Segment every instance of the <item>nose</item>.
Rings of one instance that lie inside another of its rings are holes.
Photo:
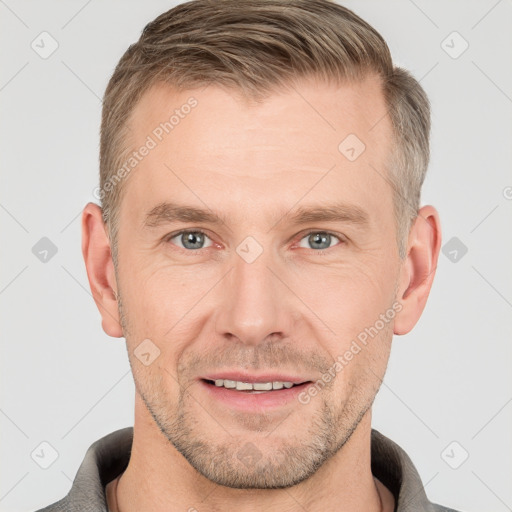
[[[273,267],[277,266],[266,250],[260,255],[254,262],[247,262],[237,254],[234,255],[232,271],[227,275],[220,292],[221,296],[215,322],[217,334],[229,338],[236,338],[242,343],[248,345],[256,345],[270,340],[274,341],[290,337],[294,317],[293,306],[293,298],[289,289],[274,275],[279,273]]]

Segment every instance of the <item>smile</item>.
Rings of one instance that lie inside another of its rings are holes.
[[[214,381],[207,381],[218,387],[223,387],[229,389],[233,389],[237,391],[260,393],[276,390],[280,390],[284,388],[288,389],[300,384],[295,384],[291,382],[280,381],[262,382],[256,382],[252,383],[225,379],[217,379]]]
[[[280,381],[276,380],[256,382],[248,382],[244,380],[220,379],[208,379],[204,378],[199,380],[200,386],[210,399],[231,409],[251,413],[262,413],[292,406],[301,406],[297,396],[313,383],[310,381],[293,383],[287,380]]]

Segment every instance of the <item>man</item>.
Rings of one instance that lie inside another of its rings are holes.
[[[428,501],[414,464],[400,447],[371,428],[371,406],[385,373],[393,336],[411,331],[424,309],[434,277],[441,241],[439,214],[432,206],[420,206],[420,193],[428,163],[430,119],[428,99],[415,78],[393,65],[387,45],[376,31],[350,11],[326,0],[198,0],[180,5],[156,18],[122,57],[105,92],[101,133],[99,205],[87,203],[82,216],[82,247],[91,289],[107,335],[125,338],[136,389],[135,426],[112,433],[91,446],[67,497],[43,510],[176,511],[449,511]]]

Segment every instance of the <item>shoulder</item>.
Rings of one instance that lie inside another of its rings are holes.
[[[432,512],[463,512],[454,509],[443,506],[438,504],[432,503]]]
[[[68,496],[67,496],[62,499],[54,503],[36,511],[34,512],[68,512],[71,510],[73,510],[70,505],[69,501]]]
[[[462,512],[429,501],[423,483],[415,466],[407,454],[399,445],[376,430],[372,428],[371,437],[371,457],[372,473],[390,490],[394,497],[397,505],[396,512]]]
[[[35,512],[107,512],[105,489],[106,485],[124,471],[130,458],[133,435],[133,426],[113,432],[94,442],[88,449],[76,475],[70,490],[64,498]]]

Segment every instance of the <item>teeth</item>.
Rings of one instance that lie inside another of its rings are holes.
[[[253,385],[251,383],[247,383],[238,381],[236,383],[236,389],[239,391],[247,390],[251,390],[253,389]]]
[[[279,381],[260,383],[250,383],[238,381],[229,380],[225,379],[215,379],[215,387],[224,387],[230,389],[235,389],[238,391],[266,391],[283,389],[283,387],[288,389],[295,385],[291,382],[285,382]]]
[[[272,390],[273,386],[274,385],[270,382],[266,383],[254,383],[252,386],[254,390],[266,391],[271,390]]]

